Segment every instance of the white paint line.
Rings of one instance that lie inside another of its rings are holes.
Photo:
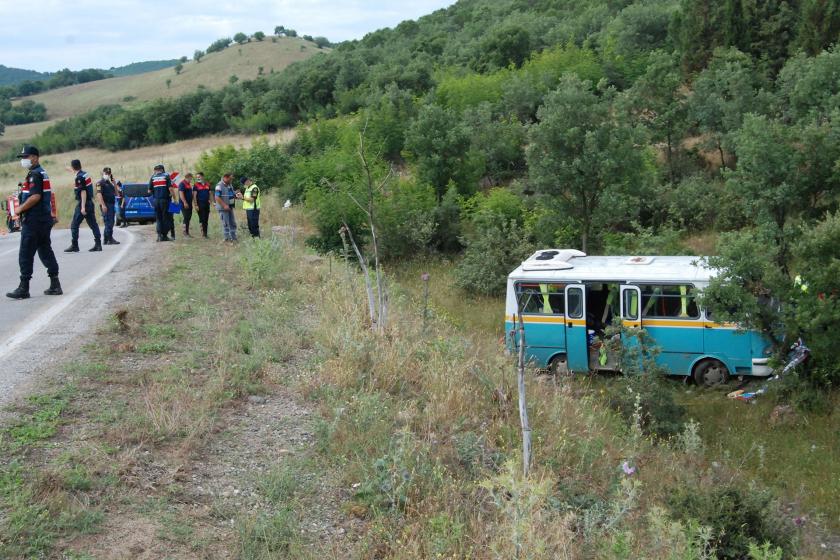
[[[112,271],[135,242],[135,237],[133,233],[125,231],[129,238],[128,242],[124,243],[120,251],[112,257],[110,261],[95,274],[90,277],[70,294],[65,294],[61,296],[48,296],[56,299],[56,305],[51,306],[35,318],[28,321],[22,329],[0,344],[0,356],[4,355],[27,340],[48,324],[58,315],[88,291],[101,278]]]

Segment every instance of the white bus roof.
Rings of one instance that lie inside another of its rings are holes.
[[[704,266],[699,256],[569,256],[573,253],[580,255],[585,254],[567,250],[547,249],[536,252],[508,275],[510,280],[538,280],[567,282],[586,281],[671,282],[707,283],[715,274],[714,270]]]

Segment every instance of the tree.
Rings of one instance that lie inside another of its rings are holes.
[[[320,36],[314,38],[313,41],[317,46],[320,50],[321,49],[325,47],[329,47],[331,44],[329,40],[325,37]]]
[[[183,56],[179,58],[180,63],[186,63],[188,61],[188,57],[187,56]]]
[[[685,96],[682,92],[682,78],[677,61],[673,55],[658,51],[651,54],[646,72],[637,79],[625,98],[631,112],[651,131],[653,140],[665,143],[666,149],[665,154],[670,183],[674,184],[677,180],[674,159],[674,152],[678,148],[686,127],[687,107]]]
[[[196,63],[199,63],[201,59],[205,55],[204,51],[200,50],[196,50],[194,53],[193,58]]]
[[[233,37],[233,40],[237,43],[241,45],[246,43],[249,40],[247,35],[241,32],[237,32]]]
[[[275,26],[274,33],[277,37],[285,33],[285,27],[281,25]]]
[[[745,114],[750,112],[761,113],[766,111],[767,104],[761,88],[763,82],[755,67],[752,58],[734,48],[716,50],[708,67],[696,78],[689,104],[690,115],[698,123],[699,131],[709,137],[707,145],[719,152],[722,167],[726,166],[724,151],[728,146],[730,135],[740,128]]]
[[[171,85],[171,79],[168,78],[166,81],[166,85],[167,89],[169,89]]]
[[[228,80],[230,84],[234,84],[239,80],[238,76],[235,75],[231,75]]]
[[[178,63],[174,68],[176,75],[180,75],[183,69],[183,65],[182,63]]]
[[[798,45],[810,55],[815,56],[838,40],[840,36],[840,4],[832,0],[804,0],[801,9],[797,41]]]
[[[460,194],[469,195],[476,191],[478,179],[481,174],[479,155],[470,150],[470,131],[463,125],[455,111],[435,105],[426,105],[420,111],[417,117],[406,132],[405,145],[408,158],[416,163],[419,180],[435,187],[439,200],[445,193],[451,180],[455,182]]]
[[[554,198],[567,219],[580,231],[581,249],[587,252],[596,224],[618,223],[637,208],[638,200],[632,201],[633,196],[639,197],[648,180],[648,164],[645,151],[638,147],[646,143],[639,130],[617,119],[614,114],[615,90],[609,89],[598,95],[589,84],[572,75],[562,77],[558,89],[547,96],[544,106],[538,110],[538,124],[530,128],[529,143],[526,154],[531,182],[538,192]],[[602,202],[609,199],[609,206],[605,207]]]
[[[207,54],[221,51],[228,47],[232,42],[231,38],[222,38],[215,41],[206,49]]]
[[[289,37],[293,38],[298,36],[297,32],[293,29],[287,29],[285,30],[285,34],[288,38]]]
[[[265,33],[261,31],[258,31],[254,33],[253,38],[257,41],[262,42],[265,38]]]

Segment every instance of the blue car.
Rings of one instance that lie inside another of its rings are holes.
[[[142,224],[155,222],[155,212],[147,183],[126,183],[122,185],[125,202],[125,222],[137,222]]]

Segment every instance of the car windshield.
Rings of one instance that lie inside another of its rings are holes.
[[[148,185],[144,184],[128,184],[123,186],[123,192],[126,197],[145,197],[149,196],[148,189]]]

